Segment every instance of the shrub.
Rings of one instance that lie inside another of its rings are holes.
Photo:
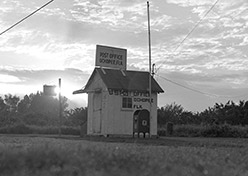
[[[22,123],[21,124],[17,124],[12,126],[6,127],[4,127],[0,128],[0,133],[5,134],[58,134],[59,132],[59,128],[56,126],[42,126],[44,127],[36,126],[29,126]],[[80,133],[80,129],[75,127],[67,127],[63,126],[61,129],[61,133],[65,135],[79,135]]]
[[[168,135],[172,135],[173,134],[174,126],[172,125],[175,125],[171,122],[168,122],[166,126],[166,132]]]
[[[80,135],[80,129],[79,128],[71,127],[62,127],[61,132],[62,134],[69,135]]]
[[[175,133],[173,133],[177,136],[184,137],[198,137],[200,136],[200,132],[202,128],[202,126],[190,125],[177,125],[175,128]]]
[[[51,119],[48,119],[50,118],[42,114],[36,113],[28,113],[26,114],[25,114],[21,116],[20,115],[20,120],[21,118],[23,122],[27,125],[43,126],[49,125],[50,124],[51,126]]]
[[[33,132],[33,133],[38,134],[58,134],[59,132],[59,128],[56,126],[46,126],[42,127],[32,126],[31,128]],[[65,135],[79,135],[80,133],[80,129],[75,127],[70,127],[62,126],[61,129],[61,133]]]
[[[241,127],[233,126],[227,125],[229,124],[226,124],[222,125],[216,125],[206,126],[204,130],[202,130],[201,135],[204,137],[248,137],[247,134],[246,129]]]
[[[166,128],[162,127],[161,126],[158,130],[157,134],[159,135],[157,136],[166,136],[167,132],[166,134]]]
[[[0,128],[0,133],[7,134],[28,134],[32,133],[32,130],[24,124],[22,123],[18,123],[20,124],[17,124],[10,126]]]
[[[234,126],[233,126],[226,124],[222,125],[218,125],[214,124],[215,125],[207,125],[203,126],[199,125],[177,125],[175,126],[173,136],[184,137],[233,137],[248,138],[248,127]],[[161,136],[169,136],[167,131],[165,127],[162,127],[158,129],[158,135]]]
[[[248,138],[248,126],[244,127],[238,126],[233,126],[232,129],[233,138],[234,137]]]

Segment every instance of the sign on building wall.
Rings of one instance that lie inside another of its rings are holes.
[[[96,63],[95,61],[96,66],[104,67],[117,68],[121,69],[126,70],[127,64],[127,51],[126,49],[111,47],[107,46],[97,45],[96,48]]]
[[[108,89],[109,95],[114,96],[121,96],[122,98],[122,108],[125,109],[144,109],[149,103],[151,100],[151,104],[154,104],[154,98],[151,98],[150,100],[149,93],[149,92],[130,91],[119,90]]]

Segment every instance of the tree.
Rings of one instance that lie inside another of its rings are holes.
[[[0,99],[0,113],[1,113],[6,109],[6,105],[3,98],[1,96]]]
[[[17,105],[20,100],[20,98],[18,96],[14,95],[14,96],[10,94],[6,95],[4,95],[5,98],[4,99],[6,106],[7,113],[8,112],[17,112]]]
[[[31,104],[31,103],[30,99],[28,95],[25,95],[23,99],[21,100],[20,101],[17,106],[17,109],[19,113],[24,113],[28,112],[29,108]]]
[[[167,122],[180,123],[180,117],[182,114],[184,110],[182,106],[177,104],[174,101],[174,103],[167,105],[163,107],[160,108],[162,109],[158,109],[158,124],[163,125],[161,124],[166,124]]]
[[[29,109],[31,112],[38,113],[46,115],[50,117],[58,117],[59,111],[59,100],[56,98],[49,96],[44,95],[43,93],[37,92],[37,94],[30,94],[29,98],[30,100],[30,105]],[[66,102],[69,100],[65,97],[61,97],[62,111],[64,113],[68,107],[68,103]]]
[[[81,107],[83,108],[78,108],[72,109],[68,111],[67,111],[66,124],[64,125],[70,125],[74,126],[83,125],[87,122],[87,108]]]
[[[225,105],[221,103],[220,104],[216,103],[213,108],[209,108],[200,114],[199,116],[204,123],[211,124],[215,123],[218,124],[224,124],[226,123],[232,125],[247,125],[248,123],[248,101],[239,101],[239,103],[235,103],[232,101],[228,101]]]

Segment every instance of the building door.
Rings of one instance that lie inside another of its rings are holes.
[[[144,134],[144,138],[146,133],[148,133],[149,135],[150,131],[150,112],[148,110],[144,109],[143,110],[139,110],[135,111],[133,118],[133,137],[135,133],[137,133],[139,138],[139,134],[142,133]]]
[[[101,123],[102,107],[102,94],[100,93],[94,93],[93,98],[93,126],[92,124],[93,128],[93,133],[101,133]]]

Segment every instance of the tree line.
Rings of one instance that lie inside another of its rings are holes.
[[[0,127],[9,126],[15,124],[22,123],[26,125],[47,126],[57,126],[59,121],[59,101],[57,98],[44,95],[42,92],[38,92],[35,94],[25,95],[22,99],[15,95],[7,94],[0,98]],[[193,112],[185,110],[181,105],[175,103],[169,104],[157,109],[158,119],[158,125],[163,126],[169,122],[180,125],[184,124],[191,124],[198,125],[202,124],[207,125],[218,124],[241,125],[243,126],[248,125],[248,101],[240,101],[237,103],[232,102],[234,101],[229,101],[225,104],[217,103],[212,107],[208,108],[202,112],[193,113]],[[65,96],[61,98],[62,106],[62,121],[63,125],[68,126],[77,126],[85,124],[87,119],[87,108],[81,107],[83,108],[68,109],[68,100]]]
[[[59,118],[59,100],[56,98],[44,95],[42,92],[38,92],[35,94],[25,95],[22,99],[18,96],[9,94],[0,97],[0,127],[2,127],[20,123],[27,125],[48,126],[53,126],[58,124]],[[82,108],[68,109],[68,100],[65,96],[61,98],[62,110],[62,119],[63,125],[77,126],[85,122],[87,118],[87,108]]]
[[[229,101],[225,104],[221,103],[217,103],[212,107],[207,108],[207,109],[202,112],[198,113],[200,112],[195,113],[188,111],[184,110],[182,106],[175,103],[169,104],[160,108],[158,108],[158,124],[160,125],[164,125],[169,122],[176,124],[197,124],[195,125],[203,124],[207,124],[211,125],[214,124],[218,124],[241,125],[243,126],[248,125],[248,101],[239,101],[239,103],[234,103],[233,101]]]

